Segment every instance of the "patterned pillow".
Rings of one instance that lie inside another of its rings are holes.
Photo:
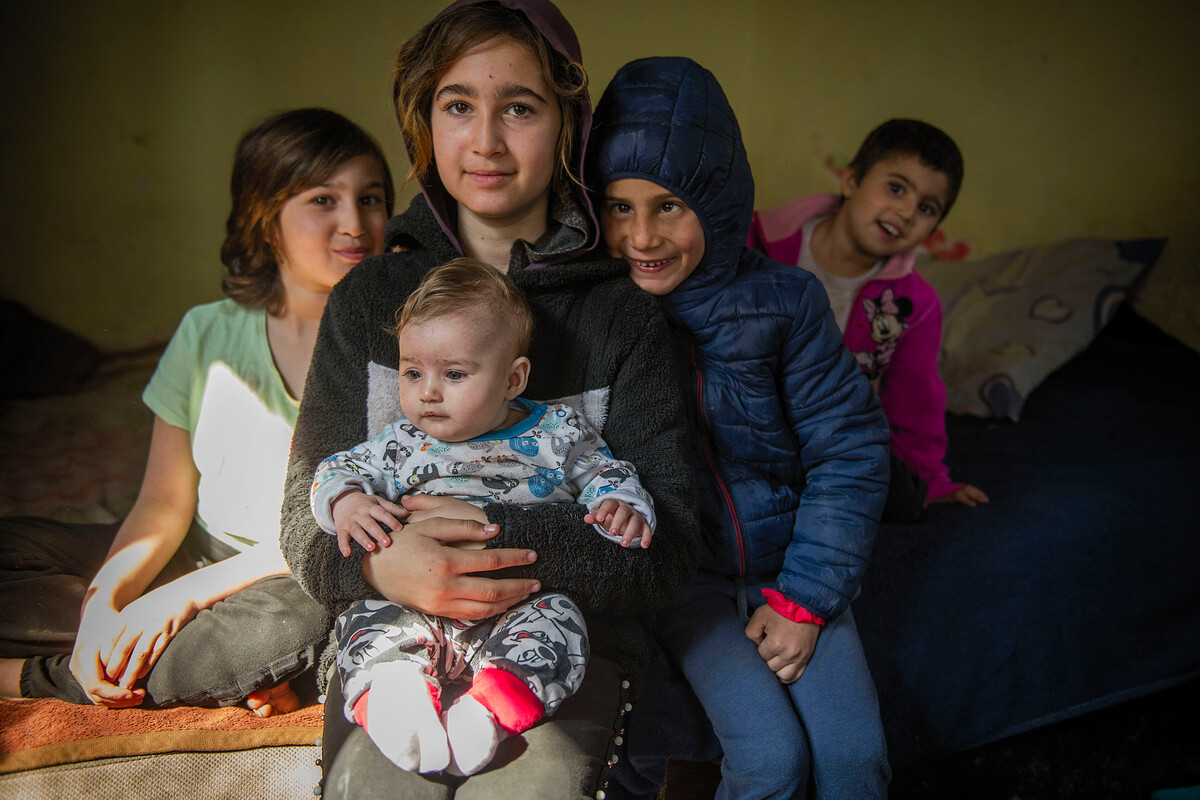
[[[918,264],[918,272],[936,288],[944,309],[944,326],[939,370],[947,388],[947,410],[954,413],[1017,420],[1027,396],[1052,372],[1085,348],[1110,319],[1136,278],[1155,261],[1165,245],[1165,239],[1121,240],[1077,239],[1046,246],[1013,251],[969,262],[930,261]]]

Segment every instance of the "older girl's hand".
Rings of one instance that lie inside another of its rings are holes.
[[[475,521],[482,525],[487,525],[488,520],[483,509],[460,499],[444,496],[423,494],[401,496],[401,502],[409,514],[408,521],[419,522],[436,518]],[[445,543],[455,547],[470,549],[484,549],[486,540],[466,539]]]
[[[406,503],[412,513],[402,532],[394,537],[391,545],[367,554],[363,562],[364,579],[387,599],[428,614],[463,619],[477,619],[502,613],[541,588],[536,578],[492,578],[474,574],[530,564],[537,559],[532,550],[516,548],[468,549],[481,546],[498,533],[498,527],[492,524],[484,525],[477,520],[433,516],[414,521],[418,511]]]
[[[145,695],[144,689],[118,686],[117,680],[109,677],[106,665],[124,628],[119,611],[105,606],[99,602],[89,602],[85,607],[72,653],[68,663],[72,673],[89,699],[93,704],[113,708],[131,707],[141,703]]]
[[[71,662],[71,670],[94,704],[115,708],[141,704],[146,691],[133,685],[148,673],[173,638],[200,610],[194,599],[185,591],[186,587],[177,582],[166,585],[135,600],[118,612],[102,606],[91,613],[92,603],[85,610]]]
[[[198,614],[200,607],[188,592],[184,583],[178,581],[159,588],[133,601],[122,610],[120,617],[123,629],[107,662],[107,675],[120,686],[131,689],[136,681],[148,673],[175,635]]]
[[[453,497],[424,494],[406,494],[399,499],[403,507],[410,512],[409,521],[416,522],[437,517],[449,519],[474,520],[485,526],[488,521],[486,514],[482,509],[468,502]]]

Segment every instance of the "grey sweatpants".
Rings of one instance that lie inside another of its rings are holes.
[[[560,593],[536,594],[502,614],[480,620],[466,621],[428,615],[391,602],[369,600],[354,602],[336,621],[336,634],[339,645],[337,660],[344,689],[344,714],[353,722],[353,704],[370,688],[372,668],[377,664],[398,660],[410,660],[420,665],[427,677],[446,689],[456,681],[468,687],[473,676],[484,668],[500,668],[519,677],[541,701],[547,715],[553,714],[561,702],[579,689],[589,654],[586,625],[577,605]]]

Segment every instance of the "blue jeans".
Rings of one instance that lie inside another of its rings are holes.
[[[655,620],[657,638],[671,663],[683,675],[709,720],[723,758],[717,800],[741,798],[802,798],[811,787],[819,800],[886,798],[890,774],[877,697],[849,609],[823,628],[814,655],[800,679],[787,687],[778,681],[744,633],[752,610],[763,604],[762,589],[773,586],[775,581],[744,582],[736,578],[702,573],[677,602]],[[687,703],[676,686],[653,699],[659,688],[649,683],[651,676],[665,671],[650,669],[644,699],[629,717],[626,757],[613,778],[621,785],[610,798],[642,796],[662,779],[665,758],[704,760],[711,757],[711,746],[691,755],[677,747],[681,741],[698,746],[693,733],[672,734],[686,716]]]

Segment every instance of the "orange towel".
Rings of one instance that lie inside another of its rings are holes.
[[[321,734],[321,707],[315,704],[287,714],[261,719],[242,706],[211,709],[184,707],[161,710],[115,709],[70,704],[54,699],[22,701],[0,700],[0,773],[111,757],[176,752],[217,752],[286,745],[314,745]]]

